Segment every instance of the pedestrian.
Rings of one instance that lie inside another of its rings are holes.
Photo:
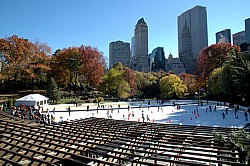
[[[69,115],[70,117],[71,110],[70,109],[70,105],[68,109]]]
[[[147,116],[147,121],[150,121],[148,114]]]
[[[87,113],[89,110],[89,104],[87,107]]]

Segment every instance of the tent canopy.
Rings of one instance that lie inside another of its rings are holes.
[[[28,106],[32,106],[47,105],[48,102],[46,101],[50,98],[48,98],[40,94],[30,94],[28,95],[23,97],[16,100],[15,105],[16,106],[20,106],[22,104]]]

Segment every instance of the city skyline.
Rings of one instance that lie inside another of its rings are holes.
[[[54,52],[57,49],[67,48],[72,46],[89,45],[97,48],[104,53],[105,58],[109,56],[109,43],[118,40],[131,43],[131,38],[133,35],[136,22],[143,17],[148,25],[148,52],[152,52],[155,47],[163,47],[167,56],[171,52],[174,57],[178,57],[178,38],[177,17],[185,11],[198,5],[203,6],[207,8],[208,40],[208,45],[216,43],[214,34],[223,29],[231,29],[231,35],[245,30],[244,20],[250,17],[247,7],[248,0],[242,0],[237,3],[242,7],[236,7],[235,5],[224,0],[220,1],[214,1],[196,0],[185,2],[180,0],[172,2],[168,2],[163,0],[151,1],[146,1],[140,0],[136,1],[126,0],[116,1],[112,0],[100,1],[95,0],[86,2],[77,0],[72,1],[64,0],[59,1],[57,0],[52,1],[44,0],[33,1],[29,0],[20,1],[14,0],[2,1],[0,13],[3,17],[1,21],[0,34],[0,38],[4,38],[7,36],[17,35],[33,41],[37,38],[42,42],[47,42]]]

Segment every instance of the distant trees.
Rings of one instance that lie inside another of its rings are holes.
[[[189,94],[194,94],[195,91],[197,91],[196,86],[197,76],[195,75],[185,73],[181,73],[177,75],[180,77],[180,78],[184,83],[187,87],[187,92],[191,93]]]
[[[134,71],[123,66],[122,65],[121,63],[116,63],[113,67],[113,68],[108,71],[105,75],[103,81],[104,79],[104,81],[101,86],[101,90],[107,93],[111,94],[115,97],[117,97],[121,99],[125,99],[133,95],[135,90],[136,90],[135,75]]]
[[[183,82],[178,76],[174,75],[171,74],[171,75],[163,77],[160,81],[161,95],[162,98],[171,99],[169,98],[176,97],[183,97],[187,89],[186,85]]]

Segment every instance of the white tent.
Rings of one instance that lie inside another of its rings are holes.
[[[14,105],[16,106],[20,106],[22,104],[28,106],[32,106],[36,107],[39,106],[48,105],[48,99],[50,99],[42,95],[38,94],[30,94],[28,95],[23,97],[16,100]]]

